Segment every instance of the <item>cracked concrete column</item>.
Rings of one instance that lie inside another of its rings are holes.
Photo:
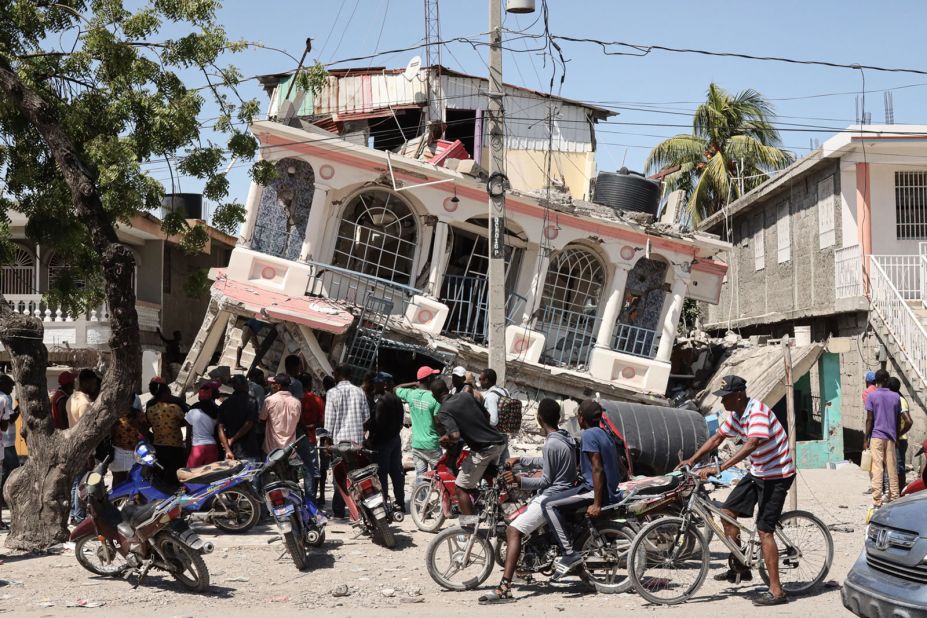
[[[656,356],[656,361],[669,362],[675,340],[678,322],[682,311],[686,293],[691,276],[689,272],[674,268],[674,278],[671,288],[671,302],[664,319],[658,348]]]
[[[446,249],[448,234],[448,224],[442,221],[438,221],[434,226],[432,251],[430,267],[427,286],[425,291],[436,299],[440,297],[442,284],[445,271],[447,253]]]
[[[595,347],[611,349],[611,343],[626,284],[629,271],[632,266],[624,264],[617,264],[603,312],[596,340]]]
[[[542,298],[550,262],[549,250],[542,247],[529,247],[526,251],[525,267],[520,275],[530,282],[524,292],[525,300],[524,311],[522,319],[524,324],[531,324],[533,315],[540,304]],[[536,257],[533,261],[528,257],[532,254]],[[526,270],[530,266],[530,270]]]

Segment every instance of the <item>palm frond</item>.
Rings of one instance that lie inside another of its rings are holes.
[[[706,146],[705,141],[696,136],[684,134],[680,134],[665,140],[652,149],[645,163],[645,173],[652,173],[675,166],[680,166],[686,163],[693,163],[703,160]]]
[[[754,167],[762,170],[769,171],[783,168],[794,160],[790,152],[764,143],[752,136],[746,135],[736,135],[726,141],[724,152],[729,160],[740,162],[741,168]]]

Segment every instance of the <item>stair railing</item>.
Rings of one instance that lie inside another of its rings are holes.
[[[906,296],[895,285],[889,275],[880,263],[880,256],[872,256],[870,263],[870,289],[872,309],[880,318],[902,352],[922,382],[927,382],[927,332],[907,301]]]

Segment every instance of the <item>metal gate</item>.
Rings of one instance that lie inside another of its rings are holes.
[[[344,364],[350,369],[352,382],[359,383],[363,378],[364,374],[377,366],[378,349],[389,320],[389,316],[393,309],[393,301],[368,294],[366,299],[352,339],[343,360]]]

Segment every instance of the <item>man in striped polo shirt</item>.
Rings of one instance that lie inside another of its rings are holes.
[[[731,438],[741,443],[741,448],[730,458],[716,467],[703,469],[699,472],[703,478],[730,468],[749,456],[752,469],[734,488],[723,505],[723,511],[731,518],[750,517],[757,507],[756,524],[762,544],[763,556],[769,577],[769,592],[755,599],[754,604],[763,606],[784,604],[788,600],[780,585],[778,560],[779,555],[774,532],[782,512],[786,497],[795,477],[796,469],[789,447],[786,432],[770,408],[760,401],[748,397],[746,393],[746,381],[739,376],[730,375],[723,378],[721,388],[713,394],[720,397],[724,408],[731,413],[718,430],[691,458],[679,465],[691,465],[714,450],[726,439]],[[731,556],[728,572],[719,575],[714,579],[736,583],[752,580],[752,573]],[[722,521],[727,536],[739,544],[739,529],[732,524]]]

